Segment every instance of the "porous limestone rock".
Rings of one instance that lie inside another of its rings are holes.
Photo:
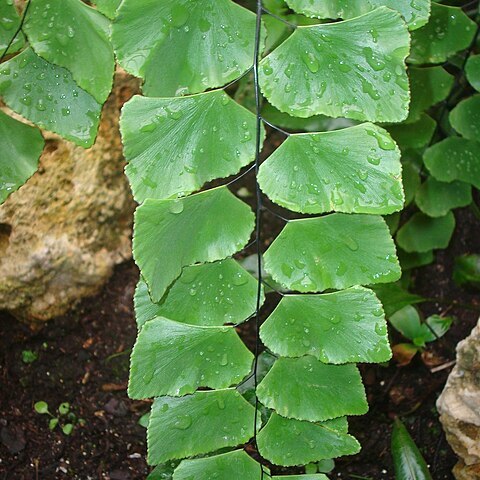
[[[131,256],[131,231],[134,206],[126,178],[123,173],[124,162],[118,125],[120,108],[138,89],[137,81],[119,71],[116,76],[114,89],[103,109],[99,132],[96,143],[92,148],[85,150],[44,131],[46,146],[40,160],[39,170],[18,191],[11,194],[0,208],[0,310],[8,310],[18,318],[32,323],[44,321],[64,313],[80,299],[97,293],[111,274],[114,266]]]
[[[457,362],[449,376],[445,387],[437,402],[437,408],[440,414],[440,420],[443,426],[448,441],[460,459],[453,472],[457,480],[480,480],[480,321],[469,336],[457,345]]]

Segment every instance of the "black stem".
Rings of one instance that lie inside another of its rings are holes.
[[[8,52],[8,51],[19,34],[22,31],[26,16],[27,13],[30,5],[30,1],[28,1],[23,12],[19,25],[7,45],[4,51],[0,57],[0,63],[3,61],[6,56]]]
[[[257,242],[257,265],[258,271],[257,294],[255,317],[255,328],[256,338],[254,368],[255,405],[254,424],[254,437],[253,439],[258,452],[257,437],[257,427],[259,400],[257,395],[258,379],[258,365],[259,347],[260,341],[259,336],[260,314],[262,287],[262,262],[261,239],[262,215],[262,199],[261,192],[258,181],[258,172],[260,164],[260,154],[262,145],[261,125],[262,127],[261,106],[261,95],[259,83],[259,65],[261,34],[261,29],[262,13],[263,9],[262,0],[257,0],[257,12],[255,36],[254,61],[253,69],[254,77],[255,100],[256,112],[256,140],[255,163],[256,197],[256,220],[255,235]],[[260,462],[261,472],[261,480],[264,478],[264,471],[263,464]]]

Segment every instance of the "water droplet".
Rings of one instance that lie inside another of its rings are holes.
[[[177,429],[184,430],[188,429],[192,424],[192,419],[190,415],[186,414],[184,415],[179,415],[173,426]]]
[[[184,208],[184,204],[182,199],[176,199],[170,202],[169,211],[173,214],[179,214],[183,212]]]

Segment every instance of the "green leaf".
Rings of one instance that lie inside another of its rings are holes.
[[[77,86],[69,72],[62,68],[49,63],[36,55],[30,47],[0,66],[0,94],[7,105],[16,112],[40,127],[58,134],[82,147],[90,147],[94,142],[99,122],[101,106],[92,96]]]
[[[298,358],[279,358],[256,389],[258,398],[265,406],[273,409],[279,414],[285,417],[315,422],[328,420],[346,415],[360,415],[366,413],[368,409],[365,393],[359,372],[356,366],[352,364],[340,365],[326,365],[310,355]]]
[[[469,205],[472,201],[471,186],[465,183],[456,181],[449,183],[440,182],[432,177],[428,177],[426,181],[420,187],[416,194],[416,203],[422,212],[431,217],[440,217],[445,215],[452,209]]]
[[[274,202],[293,211],[312,214],[334,211],[350,213],[364,213],[387,214],[401,209],[404,201],[401,176],[400,152],[385,130],[372,124],[363,124],[349,128],[330,132],[290,135],[287,139],[261,166],[258,177],[259,184],[265,194]]]
[[[404,63],[409,47],[409,35],[405,24],[399,14],[387,8],[382,7],[364,15],[344,22],[297,28],[291,36],[261,62],[260,77],[262,91],[272,105],[282,111],[298,117],[307,117],[317,114],[325,114],[332,117],[345,117],[360,120],[391,122],[401,121],[407,117],[409,100],[408,83]]]
[[[424,156],[424,163],[432,175],[439,181],[450,182],[457,180],[473,185],[477,188],[480,188],[480,163],[478,160],[480,157],[480,142],[469,140],[457,137],[449,137],[437,143],[425,151]]]
[[[56,428],[59,422],[59,419],[57,418],[51,418],[49,421],[49,429],[52,431]]]
[[[207,327],[183,324],[162,317],[158,317],[147,322],[139,333],[131,358],[128,393],[131,398],[140,399],[164,395],[179,396],[195,392],[199,387],[226,388],[237,383],[249,373],[252,365],[253,356],[238,336],[233,327]]]
[[[209,480],[213,479],[226,480],[230,480],[236,478],[244,480],[259,480],[263,478],[262,471],[262,466],[251,457],[243,450],[235,450],[235,451],[210,457],[190,460],[183,460],[174,472],[173,480]]]
[[[404,307],[404,306],[425,301],[423,297],[409,292],[404,289],[397,283],[390,283],[392,284],[376,285],[372,287],[373,290],[382,303],[387,317],[388,319],[394,313]]]
[[[257,435],[257,442],[260,454],[274,464],[287,466],[302,465],[328,458],[334,458],[346,455],[351,455],[360,452],[360,446],[356,439],[348,434],[348,426],[345,417],[321,423],[313,423],[285,418],[273,413],[267,424]]]
[[[235,389],[204,391],[182,397],[162,397],[156,398],[153,404],[148,430],[148,464],[159,464],[168,460],[184,458],[190,456],[212,452],[224,447],[232,447],[247,442],[253,435],[255,410]]]
[[[68,436],[69,435],[73,432],[74,426],[73,424],[69,423],[64,425],[63,424],[62,429],[63,433]]]
[[[450,112],[449,119],[451,126],[462,136],[470,140],[479,140],[480,136],[480,95],[474,95],[467,98],[458,103],[454,109]]]
[[[396,418],[394,425],[392,434],[391,447],[395,473],[396,480],[432,480],[426,463],[417,447],[402,422]]]
[[[260,333],[263,343],[272,351],[280,356],[297,357],[310,354],[322,362],[337,364],[352,362],[384,362],[392,358],[388,341],[386,325],[381,304],[372,291],[361,287],[354,287],[347,290],[321,295],[286,295],[260,329]]]
[[[424,338],[425,329],[429,328],[422,324],[420,315],[417,309],[411,305],[407,305],[389,317],[389,321],[394,328],[406,338],[413,341],[418,340],[420,341],[414,343],[419,346],[423,346],[425,343]]]
[[[79,0],[30,0],[31,5],[24,24],[24,29],[31,45],[37,54],[49,62],[67,69],[80,87],[90,94],[101,104],[107,99],[112,87],[114,68],[114,54],[109,38],[109,21],[96,10]]]
[[[178,98],[149,98],[136,96],[123,107],[121,126],[125,157],[129,162],[126,168],[135,199],[140,203],[147,198],[157,198],[161,199],[185,195],[199,189],[205,182],[237,173],[241,168],[255,159],[255,115],[238,104],[221,90],[217,90],[198,95]]]
[[[454,84],[454,76],[448,73],[445,69],[440,66],[434,66],[432,67],[409,67],[408,71],[409,75],[411,92],[411,101],[408,122],[414,122],[420,120],[423,113],[431,107],[447,98]]]
[[[20,25],[20,19],[17,13],[14,3],[10,0],[0,0],[0,55],[3,55],[9,43]],[[23,34],[19,32],[6,53],[11,54],[16,52],[23,47],[24,43],[25,43]]]
[[[34,404],[34,408],[37,413],[42,414],[49,414],[48,405],[45,401],[39,401]]]
[[[419,119],[411,123],[404,123],[396,125],[391,125],[385,127],[399,146],[401,150],[422,148],[429,144],[436,129],[436,121],[426,114],[421,113]]]
[[[181,275],[168,291],[161,303],[156,304],[151,301],[146,283],[141,279],[138,283],[134,298],[137,325],[141,327],[146,321],[156,316],[163,316],[170,319],[194,325],[209,326],[220,326],[226,323],[237,324],[244,321],[255,312],[257,300],[257,280],[252,276],[233,259],[227,259],[219,262],[196,265],[184,268]],[[264,300],[262,287],[261,305]]]
[[[480,91],[480,55],[473,55],[469,57],[465,67],[465,71],[467,79],[472,86],[473,86],[475,90]]]
[[[418,211],[402,226],[398,232],[396,237],[398,245],[407,252],[426,252],[435,249],[442,249],[447,247],[449,243],[455,227],[455,218],[452,212],[448,212],[448,214],[442,217],[431,218]]]
[[[180,276],[183,267],[202,262],[211,262],[228,257],[247,244],[254,224],[254,216],[249,207],[235,196],[225,187],[219,187],[181,199],[161,200],[148,199],[136,210],[133,244],[134,257],[150,290],[151,297],[154,302],[160,301],[170,284]],[[157,252],[165,252],[164,256],[159,256]]]
[[[480,255],[476,254],[472,254],[468,255],[463,255],[456,258],[455,259],[453,278],[456,284],[460,286],[470,286],[476,288],[480,288]]]
[[[140,2],[136,0],[124,0],[119,8],[112,32],[112,39],[120,65],[132,74],[145,78],[144,93],[150,96],[173,96],[201,92],[209,88],[219,87],[235,79],[251,68],[253,61],[256,16],[253,13],[228,0],[217,0],[213,2],[201,2],[194,0],[147,0]],[[159,21],[146,21],[146,19],[158,19]]]
[[[0,111],[0,205],[14,191],[23,185],[31,176],[37,170],[38,162],[44,146],[44,140],[39,130],[18,121]]]
[[[459,7],[454,7],[438,4],[433,2],[431,12],[430,20],[424,27],[412,33],[411,52],[408,61],[413,64],[434,63],[440,63],[445,61],[452,55],[459,51],[467,48],[473,40],[477,27],[474,21],[469,18]]]
[[[95,0],[94,4],[95,3],[99,11],[110,19],[114,19],[116,15],[117,10],[120,5],[122,0]]]
[[[59,405],[58,410],[59,414],[62,415],[66,415],[70,410],[70,404],[67,402],[63,402]]]
[[[286,0],[289,6],[294,10],[305,15],[322,19],[349,19],[363,14],[381,6],[385,6],[400,12],[411,30],[417,29],[427,23],[430,12],[430,0],[422,0],[413,2],[410,0],[353,0]]]
[[[333,214],[328,216],[290,221],[271,245],[265,254],[264,258],[266,271],[270,273],[274,279],[288,288],[302,292],[311,292],[322,291],[330,288],[341,289],[360,284],[385,283],[397,280],[400,276],[400,269],[395,254],[395,248],[387,226],[382,218],[377,216],[362,215]]]

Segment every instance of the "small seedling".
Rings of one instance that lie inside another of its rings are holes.
[[[34,352],[30,350],[23,350],[22,353],[22,360],[25,364],[29,364],[34,362],[38,359],[38,355]]]
[[[439,315],[431,315],[424,321],[418,309],[411,305],[407,305],[389,317],[390,323],[398,332],[411,341],[411,343],[401,343],[394,346],[393,349],[396,359],[402,365],[408,365],[417,352],[422,352],[427,343],[435,341],[444,335],[450,328],[454,320],[454,317],[443,317]]]
[[[43,415],[45,414],[51,417],[49,421],[49,428],[52,432],[59,425],[64,435],[70,435],[73,431],[76,424],[82,426],[86,423],[84,419],[78,419],[74,413],[70,411],[70,404],[67,402],[62,402],[57,409],[58,413],[58,416],[53,415],[49,410],[47,402],[43,401],[35,402],[34,408],[36,412]]]

